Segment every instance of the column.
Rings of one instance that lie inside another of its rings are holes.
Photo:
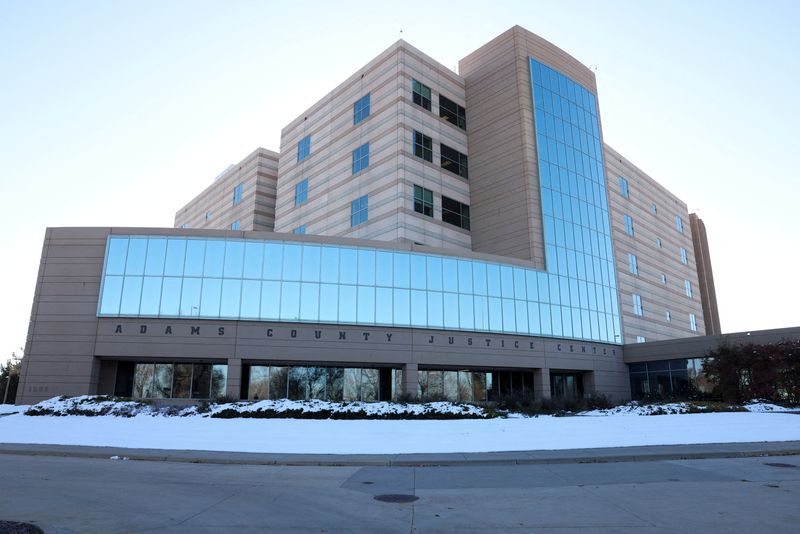
[[[242,369],[241,358],[228,358],[227,363],[227,379],[226,396],[233,399],[240,399],[241,389]]]
[[[537,399],[551,399],[551,389],[549,368],[534,369],[534,394]]]
[[[403,377],[402,381],[403,383],[402,392],[404,396],[408,396],[416,398],[418,394],[418,363],[407,363],[403,365]]]

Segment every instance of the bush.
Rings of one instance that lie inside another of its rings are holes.
[[[749,344],[741,346],[722,345],[705,360],[703,370],[714,385],[715,391],[725,402],[739,404],[758,398],[766,399],[772,402],[794,404],[800,403],[800,339],[764,345]]]

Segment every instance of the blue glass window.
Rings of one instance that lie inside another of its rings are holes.
[[[432,145],[432,138],[417,131],[418,130],[413,130],[412,135],[412,143],[414,155],[431,163],[433,158]]]
[[[355,149],[352,154],[352,174],[356,174],[362,170],[368,167],[369,163],[369,143],[366,143],[361,146]]]
[[[629,253],[628,255],[629,271],[631,273],[635,275],[639,275],[637,256]]]
[[[368,195],[365,195],[351,202],[351,227],[354,227],[367,221],[368,217]]]
[[[210,211],[206,211],[205,216],[204,215],[205,222],[208,222],[211,218],[212,212]]]
[[[680,260],[682,264],[688,264],[688,258],[687,251],[684,247],[680,247]]]
[[[298,206],[302,204],[307,201],[308,195],[308,179],[304,179],[296,185],[295,190],[295,206]]]
[[[676,215],[675,218],[676,228],[679,233],[683,234],[684,231],[682,217],[681,219],[680,215]]]
[[[697,323],[697,319],[695,314],[690,312],[689,316],[690,322],[690,329],[695,332],[698,330]]]
[[[355,125],[359,123],[368,117],[370,113],[370,94],[368,93],[355,102],[353,108],[353,124]]]
[[[645,343],[646,341],[646,340],[645,336],[637,335],[636,338],[636,342],[639,343]]]
[[[641,296],[637,294],[632,294],[633,311],[635,315],[642,316],[643,314],[643,310]]]
[[[241,183],[234,187],[233,196],[233,205],[235,206],[239,204],[242,200],[243,194],[243,183]]]
[[[625,213],[624,218],[625,231],[628,235],[633,236],[634,234],[633,221],[631,217]]]
[[[629,187],[628,182],[624,177],[620,176],[619,179],[620,191],[621,195],[625,198],[629,198]]]
[[[430,87],[427,86],[414,79],[412,81],[412,99],[415,104],[420,106],[429,111],[431,111],[431,97],[432,95]]]
[[[297,149],[297,161],[299,162],[305,159],[310,155],[311,139],[310,135],[307,135],[299,141]]]
[[[691,282],[689,280],[685,280],[685,293],[688,298],[692,298],[692,294],[693,295]]]
[[[651,203],[651,211],[653,214],[657,214],[657,204],[655,203]]]
[[[304,224],[297,227],[292,231],[292,233],[297,234],[306,234],[307,229],[307,225]]]
[[[236,220],[231,224],[230,229],[233,230],[239,230],[240,228],[240,220]]]

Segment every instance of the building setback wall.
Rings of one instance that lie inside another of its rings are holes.
[[[239,396],[242,363],[265,363],[375,366],[420,368],[537,370],[540,374],[558,370],[592,373],[586,375],[587,392],[600,392],[622,400],[629,396],[627,369],[622,360],[622,348],[615,345],[550,338],[427,329],[253,321],[96,317],[107,235],[111,234],[183,236],[258,237],[257,233],[201,230],[118,228],[57,228],[47,229],[17,403],[30,404],[58,395],[112,394],[116,361],[190,361],[228,364],[228,394]],[[339,242],[343,239],[308,236],[315,242]]]
[[[237,164],[228,169],[201,193],[177,212],[175,218],[175,228],[182,227],[208,229],[230,229],[232,224],[238,220],[240,230],[274,231],[276,192],[278,169],[278,154],[262,148],[258,148]],[[234,187],[242,184],[242,199],[237,205],[233,204]]]
[[[469,231],[442,221],[441,195],[469,204],[468,180],[440,168],[440,159],[442,143],[467,155],[466,132],[439,116],[438,103],[440,94],[464,106],[464,82],[454,73],[403,41],[398,41],[282,130],[275,230],[279,232],[291,232],[305,224],[306,233],[329,236],[344,236],[384,241],[413,242],[434,246],[469,250],[471,246]],[[414,212],[413,188],[415,184],[433,191],[433,218]],[[432,138],[432,163],[414,156],[412,138],[415,130]],[[412,80],[416,80],[432,88],[431,112],[415,104],[412,99]],[[354,228],[351,224],[351,201],[368,195],[368,220]],[[369,142],[369,166],[356,174],[352,173],[353,151]],[[370,97],[370,113],[366,119],[354,125],[354,103],[368,93]],[[297,206],[295,194],[297,184],[308,179],[308,199]],[[311,139],[309,157],[298,161],[298,143],[307,136]]]
[[[596,95],[596,85],[593,72],[555,46],[521,27],[515,26],[459,61],[459,71],[466,81],[467,108],[469,117],[470,179],[471,208],[474,220],[472,228],[474,251],[515,257],[531,261],[539,268],[545,268],[540,192],[529,57],[533,57],[564,73]]]
[[[702,300],[703,314],[705,322],[705,335],[716,335],[721,334],[721,328],[714,281],[709,248],[705,225],[697,215],[693,213],[689,216],[698,277],[699,281],[699,288]]]
[[[619,288],[624,344],[636,343],[638,335],[650,341],[701,335],[705,332],[705,323],[688,211],[684,203],[608,145],[604,146],[609,204],[615,252],[615,261]],[[640,295],[642,304],[642,316],[634,313],[633,294]],[[639,274],[630,272],[629,254],[635,255]],[[625,215],[629,215],[633,223],[633,236],[626,232]],[[628,198],[621,193],[620,176],[628,183]],[[689,314],[695,314],[697,321],[697,331],[691,331]],[[680,216],[683,223],[683,233],[678,231],[675,216]],[[692,297],[687,297],[685,283],[687,279],[692,286]],[[687,264],[681,262],[680,248],[686,249]]]

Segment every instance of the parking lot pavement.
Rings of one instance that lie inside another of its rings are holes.
[[[800,524],[800,456],[627,462],[512,465],[464,465],[417,467],[358,466],[331,467],[202,464],[42,456],[0,455],[0,520],[31,522],[53,533],[82,532],[287,532],[491,532],[536,530],[566,532],[795,532]]]

